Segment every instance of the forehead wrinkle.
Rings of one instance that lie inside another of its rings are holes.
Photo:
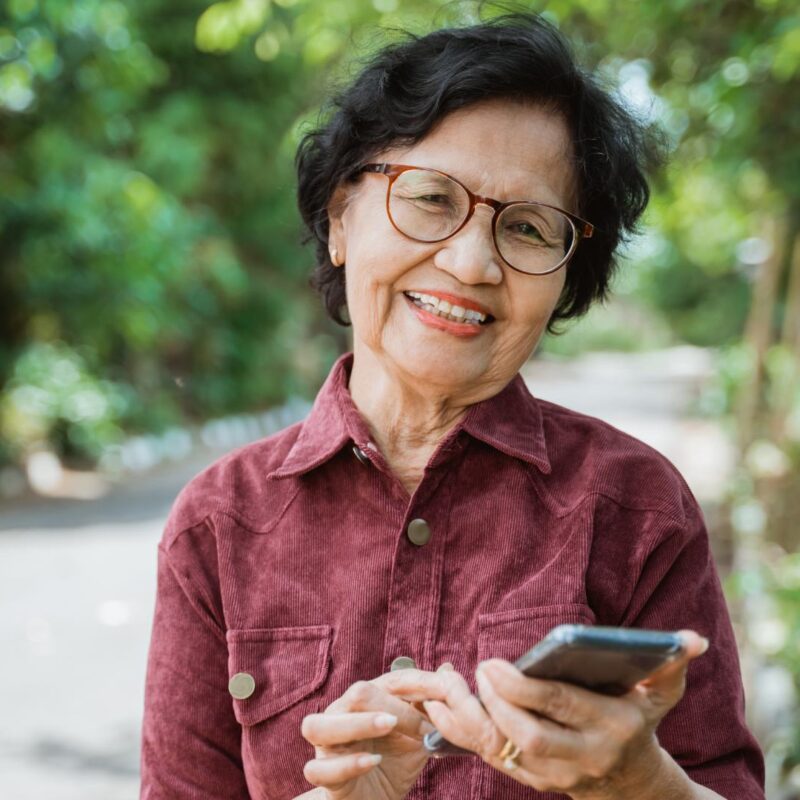
[[[560,167],[549,162],[539,169],[517,164],[512,168],[508,168],[494,172],[488,169],[482,169],[480,182],[470,183],[469,179],[458,174],[452,173],[476,194],[493,198],[502,202],[529,200],[544,202],[562,206],[568,209],[574,203],[575,195],[574,177],[571,167],[567,175],[563,174]]]
[[[569,130],[562,115],[549,109],[512,102],[489,101],[453,112],[445,117],[421,140],[411,145],[390,148],[383,153],[381,159],[437,169],[452,175],[475,194],[492,197],[503,202],[518,200],[539,200],[567,208],[574,207],[577,195],[577,178]],[[520,141],[525,145],[521,156],[512,155],[520,150]],[[492,124],[486,125],[487,112],[491,114]]]

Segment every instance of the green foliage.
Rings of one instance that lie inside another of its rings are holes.
[[[800,534],[796,525],[800,512],[800,368],[796,355],[783,344],[771,346],[762,362],[765,368],[758,395],[761,409],[750,443],[743,442],[743,457],[729,488],[730,525],[738,545],[754,552],[745,567],[732,575],[729,585],[730,594],[750,609],[746,634],[749,644],[765,659],[784,666],[792,677],[798,698],[800,694]],[[721,361],[717,385],[706,400],[707,409],[726,418],[733,423],[756,379],[759,361],[752,348],[739,344],[726,350]],[[782,777],[800,769],[800,724],[796,718],[786,728],[770,731],[769,760],[777,763]]]
[[[0,13],[0,221],[0,375],[9,398],[26,380],[30,352],[72,353],[96,381],[127,387],[129,404],[108,406],[113,423],[134,431],[158,428],[182,418],[197,418],[275,403],[290,394],[312,392],[337,350],[306,286],[310,257],[299,246],[291,161],[283,144],[306,107],[311,71],[296,72],[300,55],[290,53],[269,67],[249,53],[222,59],[197,52],[194,26],[206,5],[98,2],[14,2]],[[55,393],[46,412],[10,402],[4,430],[6,458],[48,441],[65,455],[78,451],[93,457],[107,436],[81,421],[64,419],[56,386],[32,382],[41,390]],[[55,433],[66,426],[70,437]]]
[[[122,433],[116,422],[125,416],[131,401],[130,390],[94,376],[87,368],[86,361],[68,347],[46,344],[33,344],[17,359],[14,371],[0,400],[0,429],[4,434],[6,446],[13,452],[20,450],[29,442],[56,442],[61,450],[68,455],[76,454],[98,458],[105,447],[120,440]]]
[[[178,0],[167,4],[153,0],[10,0],[0,11],[0,376],[8,394],[18,377],[17,365],[36,344],[79,354],[88,376],[124,389],[129,402],[112,410],[114,424],[137,432],[177,421],[261,407],[291,395],[312,393],[344,339],[326,320],[307,286],[312,254],[300,246],[291,158],[299,136],[334,86],[356,72],[360,60],[404,28],[417,32],[503,13],[509,4],[381,0],[317,3],[310,0]],[[643,237],[631,244],[619,289],[623,302],[591,316],[545,348],[564,353],[595,347],[631,348],[677,340],[714,345],[734,343],[741,331],[758,262],[772,246],[767,221],[797,205],[799,106],[785,100],[798,88],[800,11],[788,0],[673,2],[633,5],[616,0],[554,0],[516,4],[519,9],[542,10],[574,40],[581,57],[645,117],[662,123],[669,135],[673,166],[659,177]],[[37,444],[6,430],[5,458]],[[20,422],[21,430],[52,430]]]
[[[607,304],[594,306],[583,318],[564,326],[563,331],[556,336],[547,336],[542,343],[542,350],[552,355],[567,357],[577,356],[584,352],[603,351],[635,352],[663,348],[674,344],[672,332],[663,318],[638,304],[630,302],[629,297],[613,297]]]

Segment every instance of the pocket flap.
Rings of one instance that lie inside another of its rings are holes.
[[[586,605],[576,603],[517,609],[479,614],[479,632],[478,651],[479,661],[495,657],[514,662],[547,635],[554,626],[567,623],[593,625],[596,619],[592,610]]]
[[[322,685],[328,675],[332,628],[328,625],[255,629],[232,629],[227,631],[229,678],[241,672],[252,676],[255,686],[252,695],[243,699],[233,698],[234,711],[237,721],[243,725],[254,725],[286,709]]]

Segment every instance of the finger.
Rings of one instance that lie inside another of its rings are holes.
[[[562,725],[576,729],[582,729],[596,726],[609,716],[619,712],[617,708],[620,702],[617,698],[607,697],[580,687],[557,681],[532,678],[525,675],[510,663],[501,659],[490,659],[480,664],[476,672],[483,672],[489,679],[497,694],[516,706],[527,709]]]
[[[423,714],[408,703],[386,691],[375,681],[359,681],[351,685],[343,695],[326,708],[325,714],[345,713],[357,711],[372,711],[389,713],[397,717],[399,721],[393,730],[419,740],[434,728]]]
[[[520,748],[523,754],[538,759],[576,759],[581,755],[583,740],[579,733],[542,717],[537,716],[507,700],[497,692],[483,671],[479,669],[476,674],[481,699],[493,722],[505,738],[510,739]]]
[[[323,747],[344,744],[384,736],[394,729],[398,722],[397,716],[380,712],[351,712],[349,713],[323,713],[307,715],[302,721],[301,734],[310,744]]]
[[[365,774],[381,762],[382,758],[380,754],[357,753],[322,759],[314,759],[306,763],[303,770],[306,780],[313,785],[334,789],[340,784]]]
[[[413,669],[398,670],[381,676],[374,681],[387,691],[409,702],[422,702],[430,700],[439,700],[454,708],[465,704],[473,709],[480,708],[480,703],[471,691],[463,676],[454,670],[440,668],[436,673]]]
[[[443,665],[435,672],[413,669],[403,669],[381,675],[372,682],[389,692],[400,697],[409,702],[418,702],[430,699],[446,700],[449,694],[453,700],[463,700],[473,695],[462,675],[450,667]]]
[[[422,701],[430,719],[445,738],[455,744],[477,752],[486,752],[492,747],[501,747],[500,736],[478,698],[474,695],[463,677],[456,670],[442,670],[434,673],[408,669],[394,672],[382,677],[386,690],[413,702]]]
[[[423,704],[424,701],[419,701],[412,703],[412,706],[422,713],[426,718],[430,718],[429,717],[428,713]],[[450,662],[444,662],[437,668],[437,672],[442,671],[451,671],[455,669],[454,665]]]

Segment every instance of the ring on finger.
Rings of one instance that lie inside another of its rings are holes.
[[[521,749],[509,738],[498,755],[498,758],[503,759],[503,768],[513,771],[519,767],[518,758],[521,753]]]

